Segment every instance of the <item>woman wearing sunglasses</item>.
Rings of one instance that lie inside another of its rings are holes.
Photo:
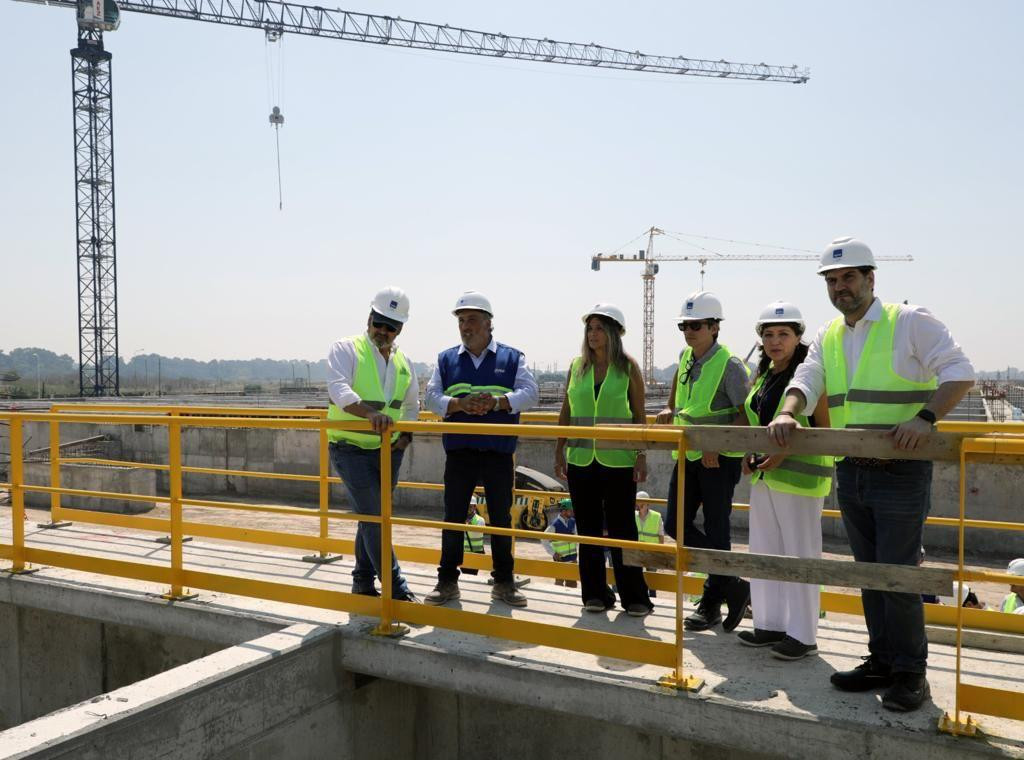
[[[748,390],[748,372],[743,361],[718,342],[719,325],[724,316],[719,298],[708,291],[699,291],[687,297],[677,321],[686,343],[672,385],[668,406],[657,415],[657,423],[683,425],[730,425],[742,416],[742,406]],[[684,544],[690,547],[731,550],[730,519],[734,489],[740,477],[743,452],[719,452],[687,450],[685,465],[685,490],[683,510]],[[742,618],[749,600],[749,584],[734,576],[710,575],[706,580],[699,608],[684,621],[688,630],[706,630],[722,621],[725,631],[732,631]],[[665,532],[676,539],[678,470],[673,468],[669,489]],[[703,508],[703,532],[694,525],[697,511]],[[728,613],[723,622],[721,611],[723,601],[728,604]]]
[[[752,475],[749,546],[752,553],[813,558],[820,558],[822,549],[821,518],[824,498],[831,488],[833,458],[828,456],[770,455],[751,454],[744,458],[743,472]],[[817,585],[755,579],[750,582],[755,629],[738,634],[741,643],[753,647],[771,646],[773,656],[785,660],[797,660],[817,653],[816,641],[820,599]],[[743,423],[753,426],[767,426],[782,409],[784,391],[799,365],[807,355],[808,346],[800,341],[806,328],[800,312],[793,304],[780,301],[767,305],[754,327],[762,342],[760,361],[753,387],[744,404],[745,416]],[[798,417],[801,426],[829,427],[827,399],[823,394],[810,418]]]
[[[581,355],[572,361],[559,418],[559,425],[579,425],[645,423],[645,387],[638,365],[624,350],[621,339],[625,332],[625,320],[622,311],[612,304],[597,304],[582,316],[585,328]],[[590,438],[574,439],[557,439],[555,455],[555,475],[567,480],[579,535],[601,537],[606,527],[608,538],[636,541],[638,536],[634,513],[637,483],[646,479],[646,457],[633,449],[609,448]],[[582,601],[587,612],[600,613],[614,606],[615,596],[606,579],[604,547],[581,543],[578,554]],[[630,616],[644,617],[653,609],[642,568],[623,565],[621,549],[610,549],[616,587],[622,606]]]

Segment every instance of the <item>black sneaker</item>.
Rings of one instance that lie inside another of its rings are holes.
[[[733,631],[742,619],[750,601],[750,586],[748,582],[742,579],[737,579],[731,585],[726,595],[728,613],[723,622],[723,629],[728,632]]]
[[[411,590],[407,590],[405,593],[401,593],[393,595],[394,600],[409,602],[412,603],[419,603],[419,600],[416,596]]]
[[[883,707],[891,711],[908,712],[917,710],[930,696],[930,687],[924,674],[904,672],[895,672],[891,677],[893,681],[892,685],[884,694],[882,700]]]
[[[594,598],[586,601],[583,606],[585,611],[593,613],[601,613],[610,609],[614,606],[614,602],[610,604],[599,598]]]
[[[706,630],[722,621],[720,608],[720,604],[710,605],[704,605],[703,602],[699,608],[684,620],[684,626],[687,630],[696,631]]]
[[[741,644],[752,647],[762,647],[774,645],[786,638],[786,634],[781,631],[775,631],[755,629],[751,631],[743,631],[737,634],[737,638]]]
[[[627,615],[635,617],[643,617],[653,613],[653,607],[654,606],[640,602],[630,604],[626,607]]]
[[[783,639],[772,648],[771,652],[773,657],[784,660],[797,660],[807,656],[817,654],[818,649],[816,644],[805,644],[790,636],[786,635]]]
[[[379,591],[373,585],[367,586],[356,586],[354,585],[351,590],[352,594],[374,597],[379,597],[380,595]]]
[[[889,666],[876,661],[873,656],[863,657],[864,662],[851,670],[833,673],[830,678],[831,683],[840,690],[855,692],[872,690],[891,686],[894,682],[894,678]]]

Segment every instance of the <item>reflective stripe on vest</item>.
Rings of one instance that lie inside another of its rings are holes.
[[[1010,592],[1004,599],[1001,609],[1001,612],[1013,614],[1024,603],[1014,592]]]
[[[638,538],[639,542],[659,543],[659,536],[660,514],[653,510],[649,509],[645,519],[640,516],[639,511],[635,512],[635,517],[638,534]]]
[[[354,377],[351,387],[365,405],[382,412],[395,421],[399,420],[403,400],[411,382],[411,369],[403,353],[396,348],[390,358],[395,365],[395,385],[391,400],[385,400],[383,387],[374,355],[376,349],[366,334],[351,337],[357,360]],[[330,441],[347,443],[369,450],[380,449],[381,438],[378,434],[328,429],[327,436]],[[327,419],[343,421],[363,420],[364,418],[347,413],[332,402],[328,408]],[[393,444],[399,434],[394,431],[390,437]]]
[[[790,455],[775,469],[768,471],[756,471],[752,474],[751,483],[756,483],[760,478],[768,488],[776,491],[812,497],[824,497],[830,492],[834,458],[830,456]],[[752,402],[755,395],[764,383],[766,375],[760,375],[744,402],[744,410],[750,426],[761,426],[759,415],[752,409]],[[801,415],[796,418],[802,427],[810,427],[809,421],[806,416]],[[785,395],[781,396],[773,417],[777,416],[785,401]]]
[[[596,425],[632,423],[633,417],[629,403],[629,375],[616,367],[610,365],[595,399],[594,369],[592,364],[582,376],[578,371],[582,358],[576,357],[571,364],[567,394],[570,410],[570,425],[591,427]],[[595,441],[591,439],[578,438],[567,440],[566,458],[569,464],[588,467],[595,459],[603,466],[616,468],[633,467],[637,457],[636,449],[621,449],[621,444],[613,441]]]
[[[736,406],[712,411],[711,405],[723,380],[729,361],[733,355],[725,346],[719,344],[718,350],[702,365],[698,379],[694,383],[684,382],[683,369],[690,364],[693,353],[691,348],[687,347],[680,355],[675,392],[675,410],[674,425],[721,425],[730,424],[740,411]],[[687,450],[686,458],[692,462],[701,458],[703,452],[695,450]],[[743,452],[719,452],[726,456],[742,457]],[[672,451],[672,459],[678,459],[678,451]]]
[[[899,308],[896,304],[883,304],[881,318],[870,326],[866,341],[849,387],[847,387],[847,369],[843,345],[843,336],[846,328],[843,316],[836,318],[829,326],[822,341],[822,349],[825,371],[827,400],[830,410],[830,426],[834,428],[888,429],[915,416],[931,398],[937,385],[937,381],[919,382],[909,380],[898,375],[893,368],[895,330]]]
[[[464,536],[464,551],[476,553],[484,553],[484,535],[481,533],[465,531]],[[466,522],[472,525],[486,525],[485,520],[479,515],[475,515]]]

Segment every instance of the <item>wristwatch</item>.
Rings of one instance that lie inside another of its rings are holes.
[[[920,409],[915,416],[920,418],[932,425],[935,425],[937,420],[936,415],[931,411],[925,408]]]

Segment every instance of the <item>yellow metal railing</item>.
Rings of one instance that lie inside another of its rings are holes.
[[[332,590],[194,570],[185,566],[182,545],[186,534],[219,539],[314,550],[321,559],[353,550],[352,540],[329,538],[329,520],[368,520],[382,525],[382,566],[390,566],[392,525],[435,530],[468,530],[467,525],[392,516],[390,448],[381,449],[381,515],[377,517],[329,509],[329,483],[341,481],[328,475],[327,429],[368,430],[368,424],[328,422],[323,410],[242,409],[227,408],[77,405],[50,413],[0,413],[9,422],[11,457],[8,488],[11,494],[12,544],[0,544],[0,557],[11,559],[13,573],[28,572],[32,562],[164,584],[168,600],[188,599],[188,587],[379,616],[378,633],[399,633],[399,622],[418,623],[671,667],[661,683],[678,688],[697,688],[699,681],[684,672],[684,645],[681,612],[685,593],[695,593],[701,581],[686,576],[688,553],[682,542],[682,509],[677,512],[679,542],[673,546],[580,536],[577,542],[674,554],[675,572],[647,576],[651,587],[676,592],[675,639],[673,643],[392,600],[389,573],[382,580],[382,596],[378,599]],[[61,494],[168,504],[169,518],[120,515],[75,509],[76,521],[170,533],[170,567],[27,547],[24,529],[24,495],[32,491],[51,495],[51,526],[67,516],[60,504]],[[168,464],[141,464],[93,458],[63,459],[69,461],[151,467],[169,472],[169,496],[140,495],[60,488],[60,423],[160,426],[168,430]],[[320,439],[319,474],[310,475],[189,467],[182,464],[181,435],[183,427],[317,430]],[[1024,616],[1010,616],[992,611],[926,606],[927,621],[957,626],[956,703],[953,716],[945,716],[940,728],[955,734],[972,734],[976,726],[968,711],[1024,720],[1024,701],[1017,692],[961,683],[960,661],[964,626],[1024,634]],[[941,429],[962,435],[960,442],[960,518],[931,518],[932,524],[955,525],[959,531],[958,582],[970,580],[1009,583],[1014,579],[1003,574],[965,570],[963,562],[964,528],[1021,530],[1020,523],[966,519],[966,467],[968,460],[1024,462],[1024,424],[949,423]],[[181,490],[185,473],[222,474],[319,482],[319,509],[314,513],[303,509],[189,498]],[[686,450],[686,430],[671,427],[579,428],[529,424],[515,426],[418,422],[399,422],[398,429],[417,433],[466,432],[539,438],[576,437],[629,441],[641,446]],[[185,504],[213,508],[238,509],[317,517],[320,523],[317,536],[185,521],[181,511]],[[47,423],[50,431],[50,487],[25,483],[22,452],[25,422]],[[518,559],[516,571],[550,577],[575,578],[575,569],[559,563]],[[823,608],[862,615],[859,597],[829,592],[822,595]],[[400,546],[394,548],[399,559],[436,564],[438,551]],[[472,525],[473,532],[537,538],[535,531]],[[467,554],[465,565],[487,568],[489,559]],[[440,489],[441,484],[401,483],[404,487]],[[682,504],[685,474],[680,468],[677,497]],[[535,421],[550,423],[550,415]]]

